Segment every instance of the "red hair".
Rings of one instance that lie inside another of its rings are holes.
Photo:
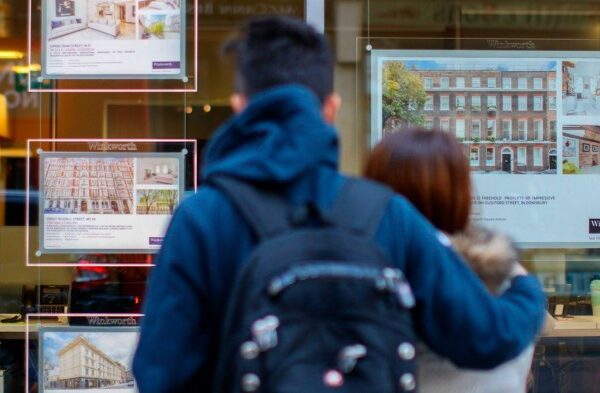
[[[385,137],[374,149],[367,163],[365,173],[367,177],[386,184],[405,197],[435,226],[446,233],[452,234],[465,230],[468,224],[471,205],[470,169],[463,147],[453,136],[441,131],[430,131],[420,128],[402,129]]]

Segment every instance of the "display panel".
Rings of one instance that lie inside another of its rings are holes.
[[[137,390],[131,367],[133,357],[139,336],[139,328],[131,327],[74,327],[42,327],[39,332],[38,385],[40,392],[53,393],[87,393],[102,392],[135,393]]]
[[[181,153],[130,153],[61,153],[41,153],[40,168],[40,249],[41,253],[66,252],[155,251],[159,249],[169,221],[183,191],[183,178],[179,175],[184,171]]]
[[[56,139],[52,140],[29,140],[29,154],[27,162],[26,218],[27,224],[26,241],[26,264],[53,266],[80,264],[107,266],[147,266],[152,263],[153,255],[158,251],[175,208],[188,192],[193,192],[197,185],[196,171],[197,167],[196,141],[183,139],[157,140],[96,140]]]
[[[185,75],[185,2],[178,0],[43,0],[42,5],[42,77],[46,79],[129,78],[182,79]]]
[[[371,145],[375,144],[386,134],[408,126],[420,126],[452,133],[463,144],[465,155],[471,167],[474,186],[473,221],[496,228],[510,234],[522,247],[595,247],[600,237],[600,208],[594,197],[600,189],[597,181],[600,147],[600,110],[596,107],[600,100],[600,62],[587,52],[508,51],[373,50],[372,57]]]

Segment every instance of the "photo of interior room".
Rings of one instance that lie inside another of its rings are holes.
[[[48,40],[57,41],[86,41],[122,39],[128,40],[135,39],[135,27],[136,17],[135,2],[131,0],[56,0],[47,2],[47,17],[46,36]]]
[[[600,174],[600,126],[586,125],[578,125],[574,126],[568,125],[563,126],[563,174]]]
[[[144,12],[141,9],[138,16],[139,25],[138,32],[138,38],[143,40],[150,39],[167,39],[180,40],[180,17],[179,13],[166,13]]]
[[[563,115],[580,116],[600,115],[600,62],[594,61],[563,61],[562,65],[563,75],[563,82],[562,86],[563,94]]]
[[[139,0],[138,3],[138,8],[140,11],[149,10],[180,10],[180,0]]]
[[[137,159],[136,168],[136,184],[148,185],[150,184],[155,185],[159,184],[168,185],[175,185],[178,183],[179,175],[179,161],[174,158],[168,158],[141,158]]]

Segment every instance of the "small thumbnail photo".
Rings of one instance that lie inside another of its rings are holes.
[[[176,158],[159,158],[137,158],[136,183],[139,185],[173,185],[178,184],[179,178],[179,160]]]
[[[43,377],[43,393],[133,393],[137,391],[131,367],[132,359],[138,339],[139,333],[134,330],[126,332],[109,331],[105,332],[93,331],[49,331],[43,333],[43,348],[42,361],[40,367],[40,377]]]
[[[565,125],[563,128],[563,145],[562,150],[563,160],[562,164],[563,174],[600,174],[600,126],[588,125]]]
[[[43,203],[44,213],[61,214],[133,214],[133,158],[112,158],[54,157],[44,158],[43,187]]]
[[[178,202],[178,190],[168,190],[138,189],[137,192],[137,214],[144,215],[172,215],[175,208]]]

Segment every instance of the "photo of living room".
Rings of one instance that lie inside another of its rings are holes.
[[[134,0],[48,0],[46,4],[47,15],[46,38],[54,42],[61,41],[74,41],[123,40],[132,40],[136,38],[136,12]]]
[[[138,8],[140,11],[151,10],[180,10],[180,0],[138,0]]]
[[[144,40],[148,39],[175,40],[180,40],[180,14],[157,14],[153,13],[151,14],[139,12],[138,22],[139,20],[138,38]]]
[[[600,174],[600,126],[588,125],[565,125],[563,128],[563,174]]]
[[[563,114],[569,116],[590,116],[600,115],[600,62],[594,61],[562,61],[563,80],[562,84],[563,98]]]

